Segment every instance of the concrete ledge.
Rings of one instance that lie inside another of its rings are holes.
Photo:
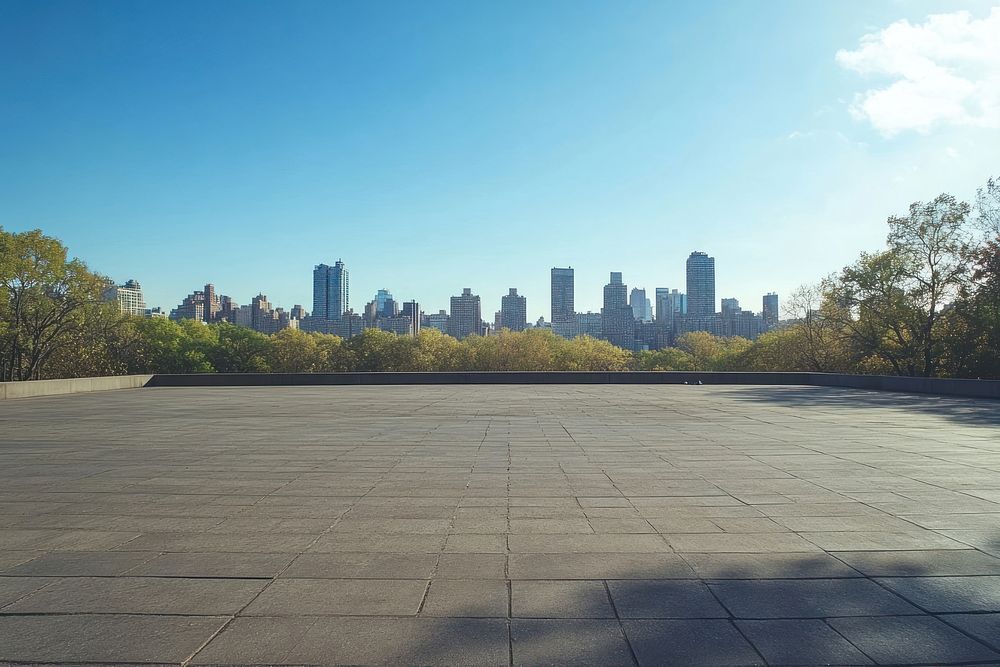
[[[756,385],[808,385],[967,397],[1000,399],[1000,381],[809,373],[689,372],[577,372],[546,371],[536,372],[512,371],[508,372],[428,372],[403,373],[399,372],[374,373],[358,372],[345,373],[233,374],[154,375],[146,386],[161,387],[280,386],[326,385],[408,385],[471,384],[680,384],[687,383]]]
[[[140,388],[147,385],[153,377],[152,375],[130,375],[128,376],[117,376],[86,378],[77,378],[0,383],[0,399],[10,399],[67,394],[111,390]]]
[[[1000,381],[811,373],[689,372],[612,372],[512,371],[508,372],[384,372],[319,373],[185,374],[174,375],[166,374],[100,377],[0,383],[0,399],[19,398],[146,387],[302,386],[319,385],[406,385],[485,384],[668,384],[805,385],[963,397],[1000,399]]]

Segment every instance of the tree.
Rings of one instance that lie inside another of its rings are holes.
[[[83,309],[100,302],[105,280],[89,271],[84,263],[77,259],[68,259],[67,250],[57,239],[43,235],[40,230],[9,234],[0,227],[0,317],[6,325],[0,330],[0,381],[36,379],[41,378],[45,363],[73,332],[81,326]]]
[[[776,336],[764,339],[764,344],[772,347],[773,354],[778,354],[776,346],[781,345],[780,357],[776,357],[770,362],[765,362],[774,370],[796,370],[819,372],[845,372],[851,368],[850,350],[845,343],[844,328],[837,318],[833,298],[834,278],[828,277],[818,283],[803,285],[792,292],[786,302],[785,311],[786,317],[791,323],[775,332]],[[783,356],[786,369],[776,364]]]
[[[740,337],[721,337],[715,336],[708,332],[698,331],[685,333],[678,338],[677,347],[688,354],[694,370],[726,371],[737,370],[740,358],[748,349],[752,343],[747,339]]]
[[[423,328],[415,338],[416,345],[413,349],[413,370],[422,371],[453,371],[461,369],[464,356],[464,351],[461,342],[436,329],[430,328]]]
[[[271,354],[272,342],[267,336],[254,330],[226,323],[211,325],[217,337],[217,343],[211,347],[207,355],[217,372],[242,373],[266,372],[270,371],[269,358]]]
[[[569,371],[624,371],[629,369],[632,361],[632,354],[628,351],[618,347],[605,340],[601,340],[588,336],[579,336],[570,340],[562,341],[555,352],[555,361],[557,369]]]
[[[289,328],[272,335],[268,351],[270,368],[275,372],[288,373],[308,373],[321,371],[325,368],[327,359],[325,351],[320,345],[316,336],[296,329]]]
[[[654,351],[645,351],[639,352],[636,358],[636,370],[651,371],[687,371],[696,370],[694,359],[688,352],[675,347],[669,347]]]
[[[888,249],[874,254],[863,253],[858,261],[844,269],[830,291],[830,314],[848,333],[861,358],[881,359],[894,373],[901,375],[934,376],[943,350],[940,320],[944,306],[960,297],[968,276],[968,259],[973,239],[969,205],[945,194],[926,204],[918,202],[911,205],[908,216],[889,218]]]
[[[312,333],[311,335],[315,341],[323,359],[322,367],[316,370],[324,372],[348,372],[356,370],[356,359],[353,352],[343,339],[335,335],[318,333]]]
[[[1000,237],[1000,178],[990,178],[985,186],[977,190],[976,209],[976,221],[988,242]]]

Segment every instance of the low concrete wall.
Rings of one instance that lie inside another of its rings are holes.
[[[120,376],[44,380],[0,383],[0,399],[9,399],[56,395],[111,390],[140,388],[147,385],[153,377],[152,375]]]
[[[277,373],[225,374],[139,375],[0,383],[0,399],[16,398],[147,387],[297,386],[310,385],[431,385],[454,384],[668,384],[793,385],[820,386],[963,397],[1000,399],[1000,381],[808,373],[686,372],[514,372],[371,373]]]
[[[689,372],[513,372],[370,373],[349,373],[317,374],[302,373],[282,374],[232,374],[154,375],[147,386],[160,387],[280,386],[309,385],[533,384],[694,384],[787,385],[808,385],[967,397],[1000,399],[1000,381],[986,380],[967,380],[811,373]]]

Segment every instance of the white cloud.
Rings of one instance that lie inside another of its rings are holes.
[[[1000,5],[985,18],[977,20],[965,11],[929,16],[923,24],[915,25],[905,20],[896,22],[878,32],[864,35],[857,50],[840,50],[835,57],[841,66],[867,76],[882,76],[892,80],[881,87],[872,88],[856,95],[849,109],[856,118],[868,121],[886,137],[909,130],[925,133],[940,125],[956,125],[1000,128]]]

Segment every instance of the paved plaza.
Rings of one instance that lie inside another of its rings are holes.
[[[614,665],[1000,664],[1000,402],[805,387],[640,385],[495,385],[141,389],[0,402],[0,661],[32,663]]]

